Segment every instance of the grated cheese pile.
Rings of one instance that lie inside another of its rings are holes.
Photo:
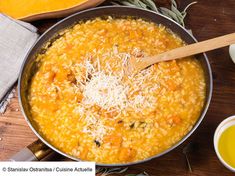
[[[83,129],[82,132],[86,133],[90,135],[96,139],[98,141],[102,141],[103,138],[105,134],[112,130],[113,130],[113,128],[105,126],[101,119],[96,116],[92,113],[88,111],[87,114],[84,114],[85,111],[80,108],[76,109],[81,112],[79,113],[82,114],[84,116],[86,123],[86,124]]]
[[[128,87],[126,87],[121,83],[120,78],[117,77],[112,75],[107,75],[103,72],[99,72],[93,75],[93,76],[86,86],[83,93],[84,97],[84,103],[87,104],[93,105],[97,105],[103,108],[103,109],[110,110],[110,108],[113,108],[118,109],[118,108],[122,109],[124,108],[127,101],[127,97]]]
[[[82,131],[90,135],[97,140],[102,141],[104,135],[112,131],[114,129],[105,125],[99,115],[94,113],[95,112],[91,110],[93,106],[97,106],[102,109],[106,111],[107,113],[114,112],[117,114],[113,119],[117,118],[129,108],[131,108],[137,112],[141,112],[145,107],[151,107],[154,100],[152,100],[150,95],[147,99],[141,91],[142,86],[144,81],[151,78],[150,73],[152,72],[151,67],[147,69],[140,72],[137,76],[133,77],[129,77],[124,74],[124,68],[128,61],[130,57],[130,53],[119,53],[117,47],[114,45],[113,52],[107,53],[102,57],[114,57],[119,59],[116,66],[123,69],[116,72],[112,71],[111,66],[107,62],[102,70],[99,58],[93,58],[88,56],[84,63],[77,65],[73,70],[85,69],[85,75],[83,76],[76,75],[78,89],[82,92],[83,96],[82,102],[78,105],[80,106],[75,109],[75,113],[80,114],[86,123]],[[139,54],[138,49],[134,49],[133,53]],[[147,88],[145,91],[149,91]],[[154,86],[157,88],[157,85]]]

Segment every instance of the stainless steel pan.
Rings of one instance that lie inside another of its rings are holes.
[[[131,16],[137,18],[141,18],[153,22],[157,24],[161,24],[169,28],[176,34],[182,38],[188,44],[192,43],[197,42],[195,38],[186,30],[182,27],[170,19],[151,11],[128,7],[117,7],[112,6],[108,7],[101,7],[83,11],[75,14],[61,21],[52,27],[43,34],[29,52],[26,57],[23,65],[21,71],[18,84],[19,100],[21,108],[26,120],[31,128],[40,140],[37,141],[21,151],[19,153],[12,157],[12,160],[41,160],[50,153],[54,151],[57,152],[66,157],[75,160],[80,161],[79,159],[69,155],[61,151],[52,145],[38,133],[36,125],[32,120],[30,112],[30,108],[27,97],[28,93],[28,89],[32,76],[37,69],[37,65],[35,60],[38,53],[43,52],[43,47],[46,43],[54,40],[59,37],[58,32],[70,27],[80,21],[84,21],[98,17],[111,16],[115,18],[121,18]],[[145,162],[150,160],[161,156],[167,153],[175,148],[185,141],[196,129],[204,118],[210,102],[212,93],[212,77],[211,68],[208,61],[206,54],[201,54],[196,56],[196,57],[201,63],[203,67],[206,79],[206,100],[203,109],[199,118],[192,129],[180,141],[167,150],[154,156],[141,161],[127,163],[125,164],[109,164],[97,163],[98,166],[125,166]]]

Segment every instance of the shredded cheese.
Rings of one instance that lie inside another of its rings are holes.
[[[135,77],[127,77],[124,72],[124,69],[132,55],[136,57],[140,55],[143,56],[144,54],[136,48],[132,51],[132,54],[128,53],[120,53],[117,46],[115,45],[112,50],[103,55],[101,59],[108,58],[117,58],[117,65],[112,65],[112,67],[107,63],[101,67],[100,59],[94,56],[88,55],[84,62],[75,66],[74,70],[78,73],[81,74],[80,70],[85,70],[84,76],[79,75],[75,75],[77,82],[77,88],[82,92],[83,96],[82,102],[79,103],[79,107],[75,109],[75,112],[81,115],[86,124],[81,131],[91,136],[96,140],[101,141],[103,140],[103,136],[110,132],[114,129],[102,123],[102,119],[96,114],[91,110],[93,106],[97,106],[104,110],[108,113],[114,111],[118,113],[117,118],[121,113],[125,114],[126,108],[131,108],[137,112],[141,112],[144,108],[152,106],[153,100],[146,98],[143,94],[143,90],[146,88],[142,86],[146,79],[151,79],[151,68],[142,71]],[[115,66],[120,69],[114,73],[113,69]],[[151,89],[157,89],[157,84],[156,86]]]
[[[83,93],[84,97],[84,103],[90,105],[97,105],[103,108],[104,109],[109,110],[112,108],[118,108],[122,109],[125,108],[125,105],[127,101],[127,97],[128,87],[126,87],[121,83],[120,78],[115,77],[117,76],[107,75],[103,72],[99,72],[95,74],[94,74],[91,79],[86,85]]]
[[[75,109],[75,113],[76,113],[82,116],[84,119],[86,123],[81,131],[91,136],[96,140],[101,142],[102,141],[105,134],[113,130],[113,128],[111,127],[105,126],[103,122],[102,123],[102,119],[98,118],[97,114],[91,113],[93,112],[87,111],[83,108],[85,107],[80,106]]]

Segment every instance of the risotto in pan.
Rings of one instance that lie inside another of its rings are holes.
[[[129,59],[154,55],[184,45],[183,41],[163,26],[139,19],[114,19],[110,17],[106,19],[99,18],[77,24],[61,33],[59,38],[47,47],[45,51],[37,56],[39,67],[32,79],[28,97],[30,104],[32,117],[38,128],[39,133],[51,144],[65,153],[79,159],[104,163],[126,163],[145,159],[162,152],[181,140],[191,129],[200,116],[205,100],[205,80],[203,70],[198,60],[192,57],[155,64],[135,75],[125,76],[124,69]]]

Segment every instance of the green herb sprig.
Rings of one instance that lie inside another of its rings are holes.
[[[192,5],[198,2],[196,2],[196,1],[189,4],[185,7],[183,11],[178,10],[178,6],[175,0],[171,0],[171,7],[170,9],[163,7],[157,7],[154,1],[152,0],[114,0],[110,2],[115,5],[119,5],[130,6],[144,9],[151,10],[168,17],[175,21],[179,24],[185,27],[185,25],[184,21],[187,14],[187,9]]]
[[[99,176],[106,176],[114,174],[120,174],[126,172],[128,168],[97,168],[96,170],[96,174],[99,174]]]
[[[145,172],[141,173],[136,175],[137,174],[128,174],[124,176],[149,176],[149,174]]]
[[[99,168],[97,169],[96,170],[96,174],[98,174],[100,176],[106,176],[114,174],[121,174],[127,171],[129,169],[127,168]],[[137,174],[127,174],[124,176],[150,176],[145,172]]]

